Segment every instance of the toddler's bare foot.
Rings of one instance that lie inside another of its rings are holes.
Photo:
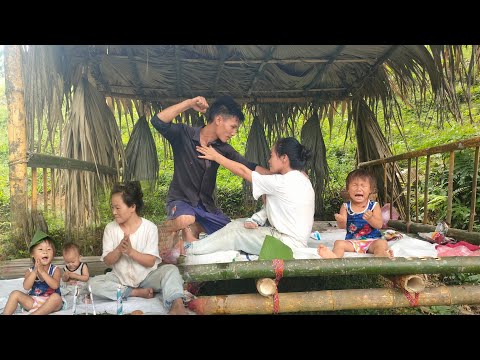
[[[130,296],[135,297],[148,298],[146,299],[153,298],[153,288],[136,288],[131,291]]]
[[[170,315],[187,315],[187,311],[186,311],[185,307],[181,298],[179,298],[175,300],[174,301],[169,312],[167,313]]]
[[[383,252],[381,252],[377,254],[374,253],[374,256],[377,257],[387,257],[391,259],[394,258],[393,250],[389,249],[388,249]]]
[[[338,256],[331,250],[324,245],[319,245],[317,249],[317,253],[323,258],[338,258]]]
[[[244,223],[244,227],[248,229],[253,229],[258,228],[258,224],[252,221],[245,221]]]

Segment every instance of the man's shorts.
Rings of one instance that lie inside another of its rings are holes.
[[[180,200],[175,200],[167,203],[167,216],[170,221],[182,215],[188,215],[195,216],[195,221],[199,223],[205,230],[206,234],[210,234],[222,228],[231,221],[221,210],[217,210],[214,214],[207,211],[205,207],[200,202],[195,208],[190,204]]]

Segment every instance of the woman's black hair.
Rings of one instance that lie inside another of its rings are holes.
[[[277,141],[274,147],[274,150],[278,156],[287,155],[290,161],[290,166],[292,169],[301,171],[305,169],[306,162],[310,159],[311,155],[311,151],[307,149],[304,145],[300,144],[298,140],[293,137],[285,137],[287,138],[282,138]]]
[[[136,204],[136,213],[139,214],[142,210],[144,206],[143,197],[143,193],[141,187],[140,181],[130,181],[122,184],[118,183],[114,184],[111,192],[111,196],[118,193],[122,193],[122,198],[125,204],[130,207]]]

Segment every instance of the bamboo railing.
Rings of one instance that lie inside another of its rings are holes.
[[[384,191],[386,202],[390,198],[390,219],[392,216],[393,205],[403,207],[402,203],[398,201],[399,197],[395,198],[393,191],[393,181],[390,181],[390,187],[387,183],[388,178],[387,174],[389,170],[393,173],[390,179],[395,179],[395,164],[402,160],[407,160],[407,178],[405,189],[402,194],[406,191],[406,196],[407,200],[404,212],[406,214],[404,224],[407,224],[407,232],[412,221],[411,216],[411,208],[410,204],[412,199],[411,193],[412,183],[412,159],[415,159],[415,185],[414,187],[415,223],[419,224],[419,216],[418,191],[419,157],[426,156],[424,184],[424,198],[423,205],[424,211],[422,223],[426,231],[433,231],[435,226],[428,226],[428,204],[429,200],[428,185],[430,173],[431,156],[436,154],[449,153],[449,170],[447,194],[447,205],[446,222],[451,225],[452,214],[453,192],[453,180],[455,160],[455,152],[470,148],[475,148],[473,177],[472,186],[472,193],[470,201],[470,211],[469,222],[467,231],[451,228],[448,230],[447,235],[452,236],[457,235],[476,244],[480,244],[480,233],[473,232],[473,228],[475,221],[476,209],[477,187],[479,164],[479,159],[480,137],[476,137],[447,144],[401,154],[382,159],[375,160],[359,163],[357,167],[362,167],[366,168],[378,165],[383,165],[384,173]],[[397,227],[399,223],[390,221],[388,226]]]
[[[51,185],[50,197],[52,210],[54,212],[56,211],[55,176],[55,169],[61,169],[97,172],[101,174],[113,175],[117,175],[117,170],[113,168],[106,166],[80,160],[50,155],[27,152],[27,166],[31,168],[32,187],[31,202],[31,208],[32,212],[36,212],[38,209],[38,181],[37,181],[39,168],[43,170],[43,210],[46,212],[48,208],[48,202],[49,195],[47,189],[47,170],[50,169]]]

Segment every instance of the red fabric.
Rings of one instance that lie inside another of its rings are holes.
[[[463,245],[464,246],[469,250],[471,251],[475,251],[480,249],[480,246],[474,245],[469,243],[465,241],[460,241],[454,244],[448,244],[444,245],[452,248],[456,248],[455,247]]]
[[[480,256],[480,250],[471,251],[468,247],[462,244],[456,243],[458,244],[437,245],[436,248],[439,257],[446,256]],[[451,245],[456,245],[455,247],[449,246]]]

